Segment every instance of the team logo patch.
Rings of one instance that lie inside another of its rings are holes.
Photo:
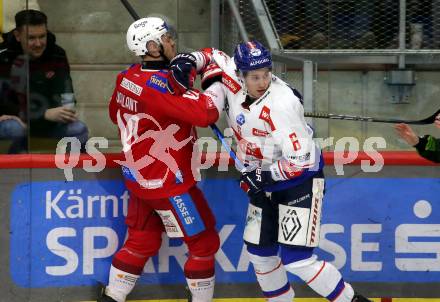
[[[55,72],[53,71],[47,71],[45,75],[47,79],[51,79],[55,74]]]
[[[167,81],[166,78],[159,76],[156,74],[151,76],[147,83],[147,86],[156,90],[162,93],[166,93],[167,91],[167,84],[166,86]]]
[[[144,89],[140,86],[131,81],[124,77],[120,84],[120,86],[133,93],[139,96],[140,96],[143,90]]]
[[[241,114],[237,115],[236,120],[237,124],[241,126],[245,123],[245,115],[244,117],[243,113],[239,113]]]
[[[257,48],[252,48],[251,50],[250,48],[250,53],[251,55],[256,57],[261,55],[261,50]]]
[[[284,240],[289,242],[293,241],[293,240],[300,230],[302,226],[299,218],[295,210],[293,209],[289,209],[285,212],[285,216],[282,218],[280,228],[281,226],[283,238]]]

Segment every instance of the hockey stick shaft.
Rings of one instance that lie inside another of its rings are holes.
[[[141,19],[140,18],[139,16],[134,9],[128,1],[129,0],[121,0],[122,3],[129,13],[133,18],[135,20]]]
[[[223,146],[230,156],[234,161],[237,169],[241,172],[242,172],[246,171],[246,167],[238,158],[236,154],[229,144],[226,141],[222,133],[218,127],[214,124],[210,125],[210,126],[214,133],[220,140]]]
[[[394,124],[399,123],[403,123],[417,125],[422,125],[431,124],[435,122],[437,116],[440,112],[440,108],[432,115],[424,119],[418,120],[391,119],[381,118],[377,118],[361,116],[345,115],[340,115],[328,113],[313,113],[305,112],[304,115],[306,117],[318,118],[327,119],[348,120],[355,121],[376,122],[381,123],[392,123]]]

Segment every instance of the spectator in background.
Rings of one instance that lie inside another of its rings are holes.
[[[16,13],[23,10],[28,9],[40,10],[40,8],[37,0],[2,0],[3,9],[3,13],[1,17],[2,19],[0,23],[0,29],[1,33],[5,33],[10,31],[14,29],[15,27],[14,17]]]
[[[36,137],[45,137],[59,139],[66,137],[77,137],[83,146],[88,138],[88,130],[86,125],[77,119],[74,107],[75,101],[69,64],[64,50],[55,43],[55,36],[47,30],[47,18],[45,14],[36,10],[24,10],[17,13],[15,17],[16,29],[3,35],[4,42],[0,46],[1,78],[10,78],[10,88],[7,94],[3,94],[2,103],[20,109],[20,116],[24,122],[29,122],[29,130],[31,138]],[[29,99],[26,98],[29,90]]]
[[[436,43],[435,32],[436,26],[434,26],[438,10],[436,10],[437,0],[433,1],[429,0],[407,0],[406,3],[406,48],[411,49],[429,48]],[[399,48],[399,28],[400,8],[399,1],[389,0],[381,0],[375,2],[374,23],[374,31],[379,42],[378,48],[382,48],[395,49]]]
[[[339,1],[329,2],[329,30],[330,48],[344,48],[367,49],[376,48],[376,38],[373,32],[373,20],[375,5],[373,1],[367,0],[359,0],[355,1],[351,0],[341,0]]]
[[[328,48],[328,42],[327,33],[328,29],[327,23],[328,15],[328,8],[325,1],[321,0],[310,0],[306,1],[298,0],[270,0],[267,4],[274,19],[276,29],[283,47],[288,48]]]
[[[19,103],[17,99],[12,100],[14,96],[11,93],[11,88],[8,79],[2,79],[0,86],[0,140],[6,140],[11,141],[8,151],[9,154],[23,153],[27,151],[27,127],[26,125],[19,116],[20,109],[19,108]],[[2,62],[0,62],[0,68],[3,69]]]
[[[335,49],[347,48],[368,49],[376,47],[376,38],[372,28],[375,5],[373,1],[365,0],[341,0],[337,1],[315,0],[289,0],[285,1],[275,0],[270,0],[268,5],[274,18],[274,22],[282,44],[286,48],[318,49],[329,48],[337,48]]]
[[[395,126],[398,136],[405,140],[408,144],[416,148],[417,152],[422,156],[427,159],[434,162],[440,162],[440,139],[437,139],[430,135],[426,135],[422,137],[417,136],[417,135],[409,125],[405,124],[399,124]],[[435,126],[440,129],[440,114],[436,117]]]

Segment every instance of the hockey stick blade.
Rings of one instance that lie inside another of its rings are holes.
[[[440,108],[432,115],[424,119],[418,120],[413,120],[393,119],[377,118],[360,116],[344,115],[340,115],[328,113],[323,113],[305,112],[304,115],[306,117],[318,118],[327,119],[346,120],[355,121],[374,122],[383,123],[394,123],[392,124],[402,123],[416,125],[424,125],[431,124],[435,122],[436,118],[440,113]]]
[[[121,0],[122,3],[129,13],[133,18],[135,20],[139,20],[140,18],[139,16],[128,1],[129,0]]]

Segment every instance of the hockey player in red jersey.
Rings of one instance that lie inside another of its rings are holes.
[[[196,138],[195,126],[205,127],[217,120],[219,114],[210,97],[191,89],[196,71],[196,58],[190,54],[180,54],[176,56],[176,46],[165,22],[159,18],[150,17],[141,19],[133,23],[127,31],[127,44],[130,50],[142,58],[142,62],[133,65],[118,75],[109,107],[110,119],[118,126],[125,158],[120,162],[130,197],[126,222],[128,229],[128,237],[121,249],[115,254],[111,265],[108,284],[98,301],[103,302],[112,301],[123,302],[134,287],[148,259],[157,253],[161,245],[161,235],[165,231],[170,238],[182,238],[188,247],[188,259],[184,266],[184,272],[193,302],[205,302],[212,301],[214,286],[214,256],[220,246],[219,237],[215,228],[215,219],[201,191],[197,188],[191,167],[193,145]]]
[[[257,279],[265,297],[270,302],[291,302],[295,295],[287,277],[287,272],[294,274],[303,280],[316,292],[330,301],[339,302],[366,302],[371,301],[355,293],[350,284],[344,281],[339,271],[330,263],[318,259],[313,250],[318,246],[321,212],[324,189],[323,161],[320,150],[313,140],[313,130],[305,121],[301,95],[298,91],[271,73],[272,61],[269,51],[257,41],[238,44],[235,50],[233,60],[218,50],[206,49],[201,51],[212,58],[212,62],[202,75],[202,87],[209,86],[204,93],[209,92],[218,108],[224,108],[228,125],[233,131],[237,146],[237,155],[247,166],[247,171],[242,171],[241,186],[249,195],[249,204],[244,233],[244,238],[249,258],[253,265]]]

